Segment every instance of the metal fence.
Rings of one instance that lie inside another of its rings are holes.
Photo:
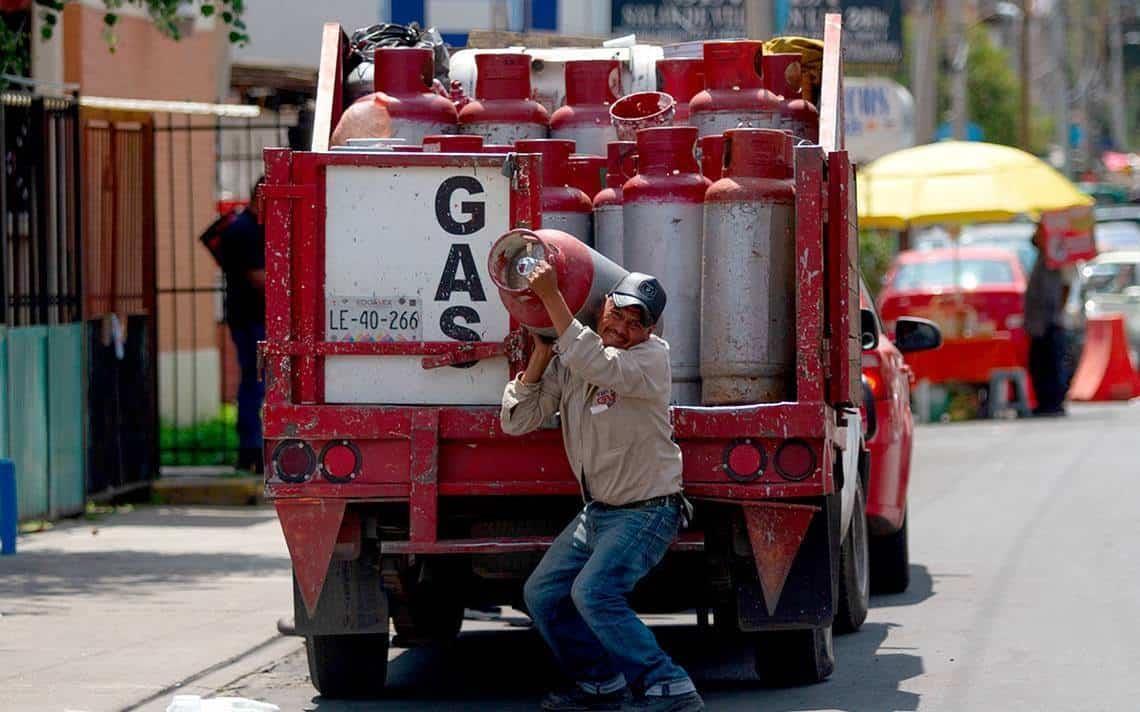
[[[156,305],[158,315],[160,459],[164,475],[230,467],[237,457],[236,398],[239,376],[236,353],[224,322],[224,277],[198,237],[223,211],[249,200],[249,191],[262,172],[262,152],[265,147],[286,146],[295,118],[273,114],[256,119],[197,114],[160,113],[155,115],[155,151],[157,264]]]
[[[4,397],[0,401],[0,452],[16,464],[20,519],[58,516],[83,510],[85,500],[85,368],[81,314],[82,265],[79,176],[80,145],[77,97],[72,95],[44,96],[31,91],[0,91],[0,342],[0,378]]]

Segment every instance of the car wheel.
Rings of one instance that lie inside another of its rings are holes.
[[[378,634],[316,635],[306,637],[306,649],[311,682],[322,696],[328,698],[369,698],[383,696],[388,658],[389,638],[388,633]]]
[[[903,593],[909,585],[909,563],[907,515],[898,531],[892,534],[872,537],[870,541],[871,589],[873,593]]]
[[[870,578],[869,541],[863,492],[861,486],[856,493],[854,507],[852,512],[849,532],[843,543],[840,556],[839,587],[839,604],[834,623],[836,633],[841,634],[850,633],[858,630],[866,619],[869,605]]]

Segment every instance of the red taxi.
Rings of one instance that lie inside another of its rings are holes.
[[[860,299],[863,316],[864,348],[862,356],[862,376],[864,395],[864,440],[869,456],[866,509],[870,539],[870,569],[872,590],[877,593],[895,593],[904,591],[909,583],[909,558],[907,524],[907,494],[910,472],[914,427],[910,404],[911,370],[904,361],[903,350],[912,353],[937,348],[941,339],[935,327],[907,317],[896,320],[892,327],[903,325],[903,337],[897,346],[894,342],[895,334],[887,332],[874,307],[874,303],[865,285],[860,283]]]
[[[1000,369],[1028,368],[1028,339],[1024,326],[1024,299],[1027,277],[1015,253],[998,247],[951,247],[938,249],[900,252],[886,275],[884,287],[879,297],[879,311],[888,334],[893,332],[896,320],[903,314],[923,317],[936,323],[942,332],[943,346],[940,350],[908,356],[907,362],[917,379],[926,379],[932,383],[957,382],[989,385],[992,371]]]

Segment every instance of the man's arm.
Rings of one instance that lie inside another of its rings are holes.
[[[509,435],[521,435],[537,429],[557,411],[560,405],[561,385],[556,370],[548,367],[554,356],[552,346],[535,337],[535,346],[525,371],[505,386],[500,416],[502,430]]]

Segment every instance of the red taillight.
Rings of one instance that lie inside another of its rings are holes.
[[[303,482],[312,475],[316,467],[316,458],[312,448],[308,443],[298,440],[287,440],[280,443],[274,450],[272,458],[273,474],[279,479],[286,482],[295,483]]]
[[[749,440],[742,440],[729,445],[725,450],[724,461],[724,470],[731,479],[741,482],[752,482],[761,476],[766,465],[767,457],[762,447]]]
[[[874,399],[878,401],[887,397],[886,386],[882,371],[878,368],[863,368],[863,377],[866,382]]]
[[[804,479],[811,475],[815,470],[816,464],[816,457],[814,452],[806,442],[799,440],[788,440],[777,450],[774,459],[774,465],[778,473],[786,479],[796,481]]]
[[[323,476],[332,482],[343,483],[349,482],[358,475],[361,463],[361,456],[358,448],[348,440],[330,441],[321,452],[321,467]]]

